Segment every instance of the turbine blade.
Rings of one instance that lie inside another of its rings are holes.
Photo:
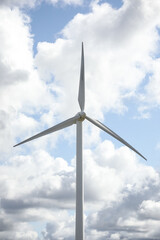
[[[81,111],[84,111],[85,99],[85,81],[84,66],[84,54],[83,41],[82,43],[82,48],[81,61],[81,65],[80,76],[79,89],[79,93],[78,98],[79,104]]]
[[[43,136],[47,135],[51,133],[62,129],[70,126],[73,124],[75,124],[77,120],[80,117],[78,116],[73,116],[75,117],[66,120],[52,127],[37,134],[17,144],[12,147],[16,147],[17,146],[33,140],[37,138],[39,138]]]
[[[101,129],[106,132],[119,141],[128,147],[139,155],[146,160],[148,160],[140,153],[128,143],[118,135],[102,123],[99,121],[93,119],[87,116],[86,115],[86,119]]]

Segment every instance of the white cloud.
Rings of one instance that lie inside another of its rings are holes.
[[[42,233],[43,237],[44,240],[51,239],[55,240],[58,239],[62,239],[71,240],[75,239],[74,236],[74,227],[75,221],[74,216],[69,215],[68,212],[64,211],[58,211],[56,214],[56,215],[52,221],[52,222],[46,224],[46,229],[44,229]]]
[[[0,215],[1,213],[0,222],[0,238],[3,239],[9,240],[13,239],[18,240],[38,240],[38,235],[31,227],[31,226],[26,223],[20,222],[19,221],[17,226],[17,222],[13,219],[9,217],[10,218],[6,218],[4,211],[1,208]]]
[[[35,8],[38,4],[39,6],[42,2],[46,2],[46,3],[55,5],[61,3],[61,4],[70,5],[82,5],[84,1],[82,0],[19,0],[21,1],[17,0],[1,0],[0,2],[0,6],[5,7],[11,7],[9,8],[16,7],[21,8],[23,9],[27,7],[28,8]]]
[[[159,16],[160,3],[158,1],[141,0],[137,1],[124,1],[123,7],[118,10],[114,10],[107,4],[94,3],[89,14],[78,14],[62,31],[63,39],[58,39],[54,44],[45,42],[38,44],[38,51],[35,62],[33,56],[33,37],[30,33],[30,19],[19,10],[2,7],[0,13],[3,17],[0,26],[1,37],[0,62],[0,111],[1,115],[0,124],[0,144],[7,153],[7,157],[1,154],[2,164],[0,171],[1,219],[3,232],[0,233],[1,239],[38,239],[38,235],[28,223],[36,221],[43,221],[48,222],[43,232],[43,239],[58,239],[63,238],[74,239],[74,214],[68,214],[65,208],[73,211],[75,204],[75,158],[70,166],[63,158],[55,158],[45,151],[51,143],[50,138],[37,143],[33,143],[32,154],[26,152],[27,148],[12,150],[13,157],[9,156],[11,151],[10,147],[15,137],[27,137],[35,131],[43,128],[61,119],[75,114],[79,109],[77,101],[81,39],[85,44],[86,78],[86,108],[88,113],[99,119],[103,118],[104,113],[111,110],[121,112],[126,110],[125,101],[129,96],[136,97],[144,104],[159,105],[158,77],[159,73],[159,59],[155,59],[154,55],[158,48],[159,38],[157,27],[160,21]],[[110,141],[101,141],[98,130],[94,130],[86,125],[86,149],[84,153],[85,177],[86,223],[86,239],[137,239],[158,236],[159,222],[159,216],[157,212],[159,208],[159,174],[153,168],[139,162],[134,154],[125,147],[116,148]],[[37,1],[21,1],[22,5],[17,1],[6,1],[6,6],[33,6]],[[152,74],[145,88],[146,92],[139,94],[139,87],[143,82],[145,75]],[[96,148],[91,150],[87,147],[94,146],[96,141]],[[52,136],[53,146],[57,137]],[[39,68],[35,70],[35,64]],[[141,106],[142,110],[147,108]]]
[[[159,41],[159,37],[157,29],[159,25],[160,21],[158,12],[160,7],[157,1],[153,4],[148,0],[146,1],[125,1],[123,6],[119,10],[112,9],[110,5],[106,3],[100,5],[96,3],[92,5],[92,12],[88,14],[77,14],[72,21],[68,23],[62,32],[64,40],[59,38],[55,43],[38,43],[38,53],[36,57],[36,63],[40,72],[44,78],[48,77],[48,73],[53,74],[56,82],[65,88],[65,104],[64,109],[72,103],[72,108],[77,109],[77,91],[76,94],[72,90],[78,88],[79,69],[80,55],[79,57],[80,42],[84,41],[85,46],[86,74],[86,106],[88,111],[95,115],[102,117],[104,111],[113,110],[117,112],[121,112],[126,111],[125,100],[131,97],[139,97],[138,91],[141,84],[143,84],[145,76],[152,72],[154,76],[158,76],[158,70],[155,66],[157,61],[154,56],[157,52]],[[152,80],[146,87],[148,94],[146,94],[147,103],[154,101],[158,104],[159,93],[155,84]],[[50,57],[47,56],[50,51]]]
[[[85,186],[86,236],[87,239],[105,239],[106,237],[113,239],[127,235],[132,236],[136,232],[135,239],[141,236],[140,229],[147,230],[146,237],[153,231],[144,220],[151,221],[157,218],[156,211],[160,204],[155,202],[159,193],[159,189],[160,176],[153,168],[138,162],[133,154],[125,147],[115,149],[114,145],[108,140],[98,144],[97,148],[92,150],[86,149],[84,152]],[[67,211],[63,208],[74,210],[75,204],[75,168],[74,164],[70,165],[63,159],[59,158],[54,159],[47,152],[38,150],[31,155],[18,155],[10,159],[9,165],[0,167],[1,205],[3,212],[3,220],[8,219],[11,225],[17,221],[30,222],[39,221],[48,222],[43,232],[43,239],[51,239],[54,235],[55,239],[66,237],[66,239],[74,239],[74,212],[68,215]],[[18,228],[14,228],[13,233],[15,234]],[[116,231],[114,236],[113,231]],[[147,200],[152,198],[153,200]]]
[[[160,204],[159,200],[158,202],[151,200],[146,200],[145,202],[144,200],[140,206],[139,212],[141,216],[145,218],[146,219],[150,219],[159,220],[160,218]]]
[[[3,20],[0,23],[0,27],[1,37],[0,42],[1,46],[0,53],[0,69],[2,70],[0,73],[0,108],[1,114],[0,127],[1,135],[0,133],[1,152],[10,152],[13,145],[14,145],[13,140],[15,137],[22,136],[26,137],[31,134],[34,126],[34,131],[45,128],[47,124],[49,124],[48,116],[52,119],[56,111],[56,103],[54,99],[55,98],[52,93],[52,86],[47,86],[44,82],[40,80],[38,73],[34,67],[33,50],[32,51],[33,43],[33,39],[30,33],[30,18],[16,8],[12,9],[6,8],[0,8],[0,14]],[[55,106],[54,111],[51,112],[52,104]],[[27,124],[30,128],[30,130],[26,128]],[[45,108],[45,113],[41,110]],[[39,123],[36,121],[40,119]],[[43,112],[45,116],[43,118]]]
[[[146,92],[145,101],[154,106],[155,105],[159,105],[160,103],[160,93],[159,88],[160,80],[159,75],[160,77],[160,59],[156,59],[153,63],[153,69],[150,77],[149,78],[149,82],[147,86],[146,87]]]
[[[1,37],[0,42],[1,46],[0,53],[0,69],[2,69],[0,79],[0,98],[1,120],[1,136],[0,140],[2,144],[3,150],[8,149],[7,144],[12,142],[12,134],[13,132],[11,127],[13,118],[14,120],[16,110],[18,110],[22,105],[23,99],[20,100],[17,95],[21,95],[23,90],[23,95],[25,95],[23,87],[19,88],[17,86],[23,86],[23,83],[27,82],[29,75],[33,65],[32,52],[32,39],[30,38],[30,34],[27,27],[29,20],[26,16],[20,13],[18,9],[12,10],[5,8],[1,8],[0,11],[3,21],[1,21],[0,26]],[[14,98],[17,98],[17,102],[16,102]]]
[[[82,5],[84,1],[85,0],[44,0],[48,3],[50,3],[54,5],[55,4],[59,3],[63,3],[67,5]]]
[[[47,153],[43,151],[36,151],[33,156],[18,155],[10,159],[10,163],[6,165],[1,166],[0,170],[1,174],[0,180],[1,206],[2,213],[1,214],[2,220],[5,224],[1,224],[4,233],[0,235],[1,237],[5,236],[9,240],[13,235],[13,239],[37,239],[37,233],[33,231],[28,223],[36,221],[55,221],[60,214],[61,211],[63,216],[65,211],[59,209],[69,208],[73,208],[75,185],[74,183],[75,179],[75,175],[73,171],[73,167],[69,166],[67,162],[60,158],[54,159]],[[19,223],[25,222],[26,229]],[[67,228],[68,221],[64,220]],[[55,212],[58,206],[59,211]],[[61,230],[64,224],[58,229]]]
[[[1,0],[0,4],[3,8],[3,6],[12,7],[19,7],[21,8],[28,7],[32,8],[36,6],[35,5],[43,1],[39,0],[20,0],[22,1],[16,0]]]
[[[29,31],[29,24],[30,20],[28,16],[23,14],[17,9],[12,10],[8,8],[1,8],[0,11],[3,21],[0,22],[1,38],[0,42],[2,47],[0,52],[1,60],[1,84],[15,84],[18,78],[19,81],[26,80],[28,77],[29,71],[33,68],[32,48],[33,42],[31,38],[31,35]]]

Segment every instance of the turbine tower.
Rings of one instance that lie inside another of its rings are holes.
[[[78,100],[81,111],[71,118],[68,119],[52,127],[33,136],[15,145],[14,147],[25,143],[54,132],[70,126],[74,124],[76,124],[76,228],[75,239],[78,240],[84,240],[84,231],[83,216],[84,194],[83,168],[83,142],[82,133],[83,121],[86,119],[102,130],[109,134],[116,139],[128,147],[139,155],[146,160],[147,160],[144,156],[118,135],[102,123],[100,121],[92,119],[84,112],[85,102],[85,80],[84,59],[84,54],[83,41],[82,44],[81,63],[80,76],[79,89]]]

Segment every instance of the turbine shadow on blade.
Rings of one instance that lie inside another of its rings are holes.
[[[33,136],[15,145],[14,147],[25,143],[41,137],[70,126],[74,124],[76,124],[77,143],[76,148],[77,149],[76,154],[76,231],[75,236],[76,234],[76,240],[83,240],[84,238],[83,212],[83,204],[84,200],[83,198],[84,194],[83,179],[83,153],[82,149],[83,145],[82,136],[82,124],[85,119],[86,119],[93,124],[113,137],[132,150],[140,156],[146,160],[146,158],[128,143],[117,134],[110,129],[102,123],[100,121],[92,119],[93,118],[88,117],[84,111],[85,103],[85,73],[84,68],[85,70],[84,61],[84,52],[83,41],[82,43],[81,59],[80,78],[79,87],[78,100],[81,111],[81,112],[77,113],[74,117],[68,119],[52,127]]]

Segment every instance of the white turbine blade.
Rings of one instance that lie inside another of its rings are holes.
[[[118,135],[106,126],[100,122],[91,118],[87,116],[86,115],[86,119],[101,129],[109,134],[113,137],[115,138],[122,143],[128,147],[139,155],[146,160],[148,160],[140,153],[128,143]]]
[[[80,117],[76,115],[75,117],[68,119],[52,127],[37,134],[19,143],[13,146],[15,147],[17,146],[33,140],[37,138],[39,138],[43,136],[47,135],[51,133],[62,129],[70,126],[73,124],[75,124],[77,120]]]
[[[84,66],[84,56],[83,41],[82,44],[82,49],[81,60],[81,64],[80,77],[79,88],[79,92],[78,99],[81,111],[84,111],[85,99],[85,81]]]

